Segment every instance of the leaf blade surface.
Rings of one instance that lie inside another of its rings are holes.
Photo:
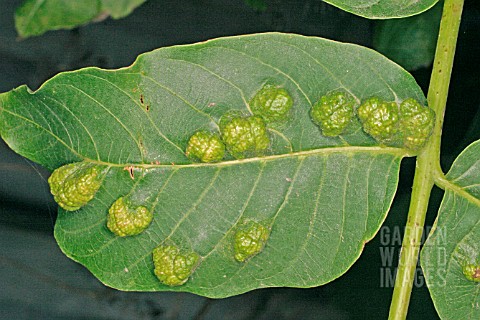
[[[466,148],[457,158],[446,176],[447,182],[444,195],[435,226],[428,238],[422,251],[421,262],[427,284],[437,311],[442,319],[477,319],[480,315],[480,289],[479,283],[468,279],[462,271],[467,264],[480,266],[480,229],[479,225],[480,217],[480,141],[476,141]]]
[[[54,235],[66,255],[83,264],[105,284],[123,290],[164,290],[187,291],[211,297],[226,297],[257,288],[276,286],[311,287],[329,282],[344,273],[359,256],[365,243],[375,235],[386,216],[396,190],[400,160],[409,153],[404,149],[380,146],[356,124],[340,137],[324,137],[310,119],[309,112],[312,104],[329,91],[343,89],[360,101],[374,95],[399,102],[409,97],[425,103],[425,97],[411,76],[397,65],[369,49],[322,39],[282,34],[261,34],[218,39],[198,44],[160,49],[140,56],[131,67],[110,71],[92,68],[60,74],[48,81],[34,93],[23,86],[0,96],[1,137],[17,152],[51,169],[72,162],[85,161],[109,168],[104,183],[91,202],[75,213],[60,209]],[[233,111],[249,114],[249,101],[266,82],[271,82],[288,90],[295,102],[287,123],[268,128],[272,143],[265,155],[239,160],[228,157],[223,162],[210,164],[191,162],[184,153],[189,137],[198,130],[218,131],[218,122],[223,114]],[[198,253],[202,261],[187,283],[179,287],[168,287],[158,282],[153,273],[152,249],[162,243],[171,243]],[[153,224],[138,237],[116,238],[105,226],[107,210],[115,200],[127,195],[154,212]],[[262,252],[243,263],[235,261],[232,245],[234,230],[245,220],[261,221],[272,231]]]

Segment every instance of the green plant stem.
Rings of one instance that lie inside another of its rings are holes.
[[[427,98],[429,106],[436,111],[436,121],[432,136],[422,152],[418,155],[410,205],[400,258],[390,310],[389,319],[393,320],[406,319],[418,258],[426,213],[431,190],[434,184],[434,178],[444,176],[440,166],[440,148],[443,120],[447,98],[456,44],[464,0],[446,0],[444,6],[435,56],[434,64]]]

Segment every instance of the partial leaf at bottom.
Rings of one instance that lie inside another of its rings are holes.
[[[358,257],[365,242],[372,238],[385,218],[396,188],[400,158],[386,153],[380,149],[340,152],[333,150],[275,158],[196,167],[170,166],[139,171],[135,174],[140,183],[132,185],[131,177],[121,168],[111,168],[105,185],[89,206],[75,213],[60,211],[55,230],[57,240],[66,254],[85,265],[101,280],[108,285],[123,290],[173,290],[188,291],[212,297],[226,297],[256,288],[278,286],[311,287],[331,281],[345,272]],[[113,236],[105,227],[106,222],[105,211],[118,197],[131,192],[140,192],[155,213],[154,224],[141,235],[126,239]],[[183,287],[169,288],[158,282],[153,273],[152,251],[158,244],[170,242],[193,249],[202,256],[202,262],[190,280]],[[245,263],[239,263],[234,259],[232,231],[244,219],[267,220],[272,232],[262,253]]]

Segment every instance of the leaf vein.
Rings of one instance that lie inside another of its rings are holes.
[[[341,225],[339,229],[340,231],[338,244],[335,253],[332,263],[333,266],[338,258],[339,252],[340,252],[341,244],[343,243],[344,239],[343,234],[345,226],[345,215],[346,207],[345,209],[346,203],[346,194],[348,189],[349,175],[351,170],[351,166],[347,166],[347,171],[345,175],[343,191],[342,198],[342,216]],[[351,155],[349,155],[350,160],[351,159]]]
[[[70,87],[89,98],[89,99],[93,101],[108,113],[111,117],[117,121],[120,126],[128,133],[137,146],[140,155],[142,159],[142,163],[144,161],[143,156],[144,156],[139,142],[138,139],[136,139],[134,135],[129,129],[118,117],[99,101],[89,94],[81,89],[73,85],[69,84],[58,84],[59,86],[63,86]]]
[[[208,184],[202,192],[199,197],[192,205],[189,210],[185,213],[177,223],[172,229],[170,233],[165,239],[164,241],[166,241],[172,237],[175,232],[180,226],[189,216],[195,209],[203,200],[214,184],[218,177],[222,169],[218,168]]]
[[[257,61],[262,64],[270,68],[283,75],[288,79],[295,85],[305,98],[310,105],[312,105],[312,104],[309,98],[303,90],[297,81],[290,76],[290,75],[278,68],[264,61],[258,57],[256,57],[243,51],[241,51],[236,49],[215,45],[211,47],[220,48],[236,52]]]
[[[252,114],[252,111],[251,111],[245,95],[242,89],[229,80],[209,69],[205,66],[191,61],[175,58],[164,58],[169,60],[187,63],[195,66],[207,72],[226,83],[238,91],[246,107],[250,114]]]
[[[93,137],[89,130],[83,123],[66,105],[50,96],[47,98],[58,104],[73,116],[77,122],[81,125],[89,137],[94,147],[96,155],[97,155],[97,160],[100,160],[100,156],[98,148],[96,144],[96,142]]]
[[[31,124],[48,133],[67,148],[69,150],[74,154],[81,158],[85,158],[83,156],[79,154],[76,150],[71,148],[65,141],[51,131],[42,126],[38,123],[23,116],[19,114],[6,109],[3,109],[4,112],[11,114],[11,115],[23,120],[28,123],[32,123]]]
[[[219,246],[229,233],[232,230],[237,226],[243,216],[245,211],[248,206],[253,195],[263,174],[265,166],[266,166],[266,162],[262,162],[260,168],[260,170],[254,183],[252,186],[248,196],[240,212],[240,213],[235,221],[229,231],[227,231],[224,235],[215,245],[203,258],[204,260],[210,256],[213,252],[217,250]]]
[[[140,108],[144,113],[157,132],[166,142],[170,144],[176,148],[180,151],[182,155],[184,155],[184,151],[180,146],[176,144],[167,137],[160,129],[155,123],[148,112],[142,107],[140,103],[139,103],[129,94],[124,90],[116,85],[112,82],[104,78],[91,74],[85,74],[85,75],[97,78],[102,80],[109,84],[125,95],[131,99],[133,103],[140,107]]]

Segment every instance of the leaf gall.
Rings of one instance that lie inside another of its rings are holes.
[[[288,114],[293,105],[293,100],[286,89],[269,84],[265,84],[255,95],[250,102],[251,109],[254,115],[262,117],[266,123],[279,122],[285,120],[288,116]]]
[[[224,141],[228,150],[235,158],[240,159],[250,156],[255,156],[261,154],[269,147],[270,143],[266,125],[263,119],[257,116],[241,117],[231,117],[227,116],[227,120],[223,117],[220,123],[220,127],[223,141]]]
[[[333,137],[342,134],[351,121],[354,116],[354,108],[356,104],[355,99],[348,93],[341,91],[334,91],[322,96],[313,106],[310,113],[313,122],[320,127],[323,135]]]
[[[153,219],[153,213],[144,206],[134,206],[127,200],[123,197],[119,197],[112,205],[109,209],[107,221],[107,226],[109,230],[118,236],[122,237],[136,235],[144,231],[150,224]]]
[[[102,180],[104,173],[100,167],[82,162],[65,165],[56,169],[49,178],[48,181],[55,200],[59,206],[68,211],[74,211],[79,209],[88,203],[94,196],[102,184]]]
[[[270,234],[270,230],[262,224],[251,220],[243,224],[238,227],[234,235],[234,256],[236,260],[240,262],[244,262],[262,251],[268,238]]]
[[[215,134],[209,132],[203,131],[199,131],[190,137],[186,150],[186,155],[191,159],[197,160],[208,163],[211,162],[217,162],[222,160],[225,154],[225,146],[223,142],[219,136]]]
[[[185,283],[198,265],[200,261],[200,256],[194,252],[183,252],[178,247],[171,245],[164,246],[160,245],[153,250],[153,260],[155,268],[154,273],[161,282],[169,286],[178,286]]]

